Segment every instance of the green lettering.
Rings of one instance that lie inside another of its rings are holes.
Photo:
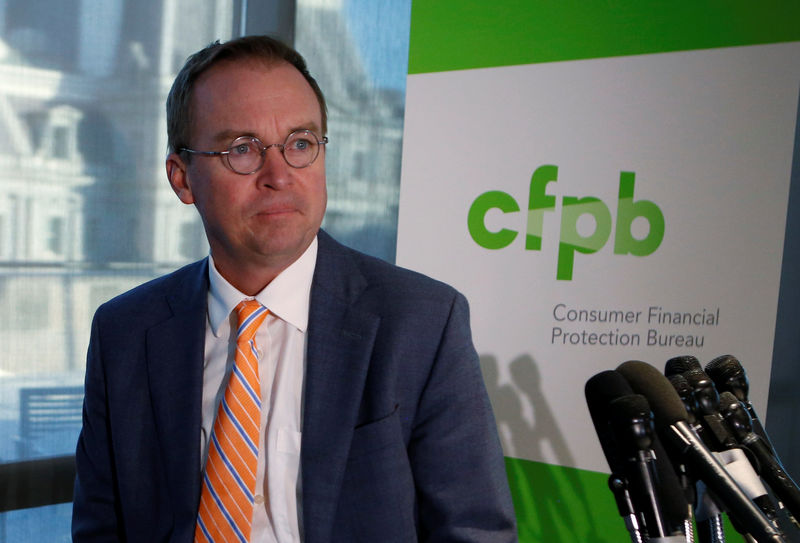
[[[575,251],[585,254],[594,253],[604,246],[610,236],[612,223],[610,211],[602,201],[595,197],[588,197],[580,198],[565,196],[563,199],[560,237],[557,268],[557,280],[572,280]],[[596,226],[594,232],[588,237],[581,236],[577,229],[578,218],[585,214],[590,214],[595,220]]]
[[[543,231],[543,220],[545,211],[555,209],[556,201],[555,196],[545,194],[548,183],[557,181],[558,167],[554,165],[543,165],[536,169],[532,175],[530,184],[526,238],[525,250],[541,250]]]
[[[631,254],[637,256],[645,256],[654,252],[660,245],[663,239],[665,230],[665,223],[664,216],[659,207],[651,201],[645,200],[633,201],[635,178],[635,172],[620,172],[619,195],[614,250],[614,254]],[[647,236],[641,240],[634,238],[631,232],[631,225],[636,217],[643,217],[648,221],[649,229]]]
[[[518,232],[504,228],[497,232],[491,232],[486,228],[484,219],[488,211],[493,208],[499,209],[504,213],[516,212],[520,210],[519,206],[512,196],[502,191],[488,191],[477,197],[471,206],[468,213],[468,229],[474,241],[479,245],[487,249],[500,249],[510,245],[517,236]]]

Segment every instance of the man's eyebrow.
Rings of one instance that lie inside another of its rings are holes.
[[[258,137],[254,132],[242,130],[235,130],[229,129],[218,132],[214,135],[212,139],[216,142],[228,144],[233,142],[237,138],[245,136],[250,137]]]
[[[312,132],[320,138],[323,134],[320,133],[320,129],[315,122],[311,122],[304,125],[298,126],[291,129],[289,133],[304,130],[308,130]]]
[[[248,130],[239,130],[227,129],[216,133],[212,139],[216,142],[227,144],[232,142],[239,137],[252,137],[257,138],[263,142],[266,146],[269,142],[265,142],[259,135],[252,131]],[[318,125],[313,121],[308,123],[297,125],[289,129],[283,137],[285,139],[291,133],[304,130],[308,130],[312,132],[320,138],[323,136],[320,132]],[[274,143],[280,143],[278,142],[271,142]]]

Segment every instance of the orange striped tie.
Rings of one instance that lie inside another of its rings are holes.
[[[261,401],[255,333],[269,312],[255,300],[245,300],[236,307],[238,316],[237,347],[233,369],[213,427],[206,466],[195,534],[195,542],[249,542],[250,536],[256,480],[257,460],[258,456]]]

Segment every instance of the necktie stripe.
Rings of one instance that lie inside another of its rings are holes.
[[[235,456],[243,458],[243,461],[246,462],[252,452],[252,443],[248,443],[234,426],[228,422],[224,420],[220,422],[230,424],[225,429],[215,433],[220,444],[229,454],[235,453]],[[221,418],[228,418],[227,414],[223,414]],[[242,450],[244,454],[237,453]]]
[[[253,413],[248,410],[252,410],[252,404],[243,403],[236,398],[232,398],[230,402],[226,401],[223,405],[223,412],[219,415],[228,418],[234,418],[237,420],[231,422],[232,427],[241,433],[244,439],[246,439],[253,445],[257,445],[259,436],[258,433],[259,430],[258,423],[253,417]]]
[[[210,509],[204,501],[201,501],[198,518],[198,528],[200,525],[200,521],[202,521],[203,526],[208,534],[209,540],[212,543],[216,540],[220,542],[224,542],[226,538],[226,534],[229,530],[229,526],[222,513],[215,507]],[[201,540],[198,534],[199,530],[196,530],[196,542]]]
[[[223,401],[221,404],[224,408],[224,414],[227,415],[227,420],[229,420],[238,435],[243,440],[245,444],[254,454],[258,454],[258,447],[254,439],[247,433],[240,420],[236,418],[227,402]],[[227,428],[225,434],[230,435],[232,434],[227,433]],[[256,433],[257,435],[257,428]]]
[[[214,440],[213,444],[217,449],[220,454],[215,460],[219,460],[223,465],[224,472],[220,472],[220,466],[215,463],[212,467],[218,477],[222,480],[226,487],[230,486],[229,482],[225,484],[223,473],[228,474],[245,495],[248,501],[252,502],[254,498],[249,486],[253,483],[254,476],[248,477],[248,475],[255,475],[246,472],[244,473],[238,471],[234,465],[235,459],[229,458],[221,449],[218,442]]]
[[[252,368],[242,368],[234,366],[233,370],[234,374],[244,388],[248,395],[256,405],[260,408],[261,404],[260,395],[254,391],[250,383],[249,378],[250,380],[253,373]]]
[[[252,337],[252,333],[244,334],[245,330],[252,328],[257,329],[260,324],[260,319],[261,315],[266,313],[267,309],[261,306],[251,313],[240,317],[241,322],[237,330],[237,337],[247,337],[248,341]],[[251,326],[257,321],[259,321],[256,326]]]
[[[209,512],[217,529],[222,533],[234,527],[241,532],[243,528],[249,525],[252,512],[249,506],[246,514],[241,508],[241,504],[245,503],[245,499],[234,482],[230,482],[227,486],[224,480],[220,478],[219,470],[215,466],[211,465],[204,480],[207,489],[211,500],[208,505]]]
[[[248,464],[249,458],[241,456],[237,450],[230,451],[231,446],[236,444],[229,440],[224,436],[220,436],[218,444],[220,449],[228,448],[225,452],[225,458],[232,468],[236,470],[237,474],[247,486],[249,488],[255,488],[255,473]],[[223,460],[217,456],[213,460],[210,465],[217,467]]]
[[[225,405],[230,410],[236,410],[237,414],[242,414],[242,409],[246,412],[250,413],[250,417],[241,421],[243,426],[247,427],[246,420],[256,420],[257,409],[260,415],[261,402],[252,402],[251,388],[239,380],[238,376],[233,374],[228,386],[232,394],[226,394],[223,400]],[[257,420],[254,425],[258,426]]]
[[[232,416],[236,418],[240,428],[233,426],[238,431],[243,431],[243,439],[247,439],[253,446],[258,443],[259,433],[259,421],[253,420],[252,404],[243,403],[234,397],[229,404],[227,400],[224,407],[225,411],[220,415],[229,418]]]
[[[198,527],[202,533],[203,539],[198,538],[199,543],[214,543],[209,532],[201,518],[198,518]]]
[[[213,502],[217,505],[220,515],[217,515],[215,511],[212,515],[212,518],[214,518],[218,528],[222,528],[226,524],[230,527],[232,532],[238,539],[244,543],[246,543],[249,536],[245,536],[239,528],[217,493],[213,487],[209,483],[206,477],[206,484]]]
[[[195,542],[226,542],[239,541],[246,543],[250,538],[256,481],[257,462],[260,439],[261,400],[258,361],[258,352],[254,337],[257,330],[269,312],[255,300],[245,300],[236,307],[238,321],[236,347],[233,366],[212,430],[203,478],[203,486],[195,532]]]

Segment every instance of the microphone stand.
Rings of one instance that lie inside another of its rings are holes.
[[[609,477],[608,485],[615,498],[619,512],[624,521],[630,535],[632,543],[644,543],[643,535],[639,523],[638,519],[631,501],[626,482],[618,476],[612,473]]]

